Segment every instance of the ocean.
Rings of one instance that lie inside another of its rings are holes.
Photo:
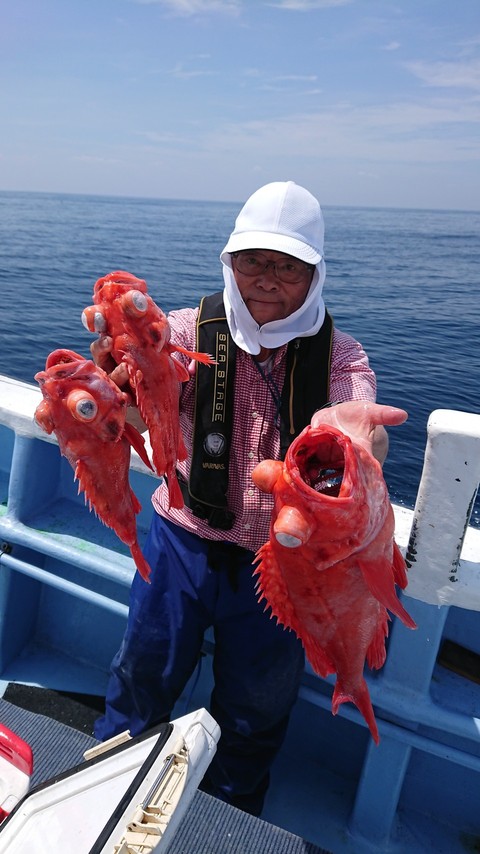
[[[384,470],[392,501],[413,508],[422,469],[428,417],[434,409],[450,409],[480,413],[480,320],[479,277],[480,265],[480,212],[325,207],[327,279],[324,290],[325,301],[338,327],[356,337],[363,345],[378,378],[378,401],[406,408],[410,417],[404,425],[390,429],[390,451]],[[0,192],[0,285],[2,297],[0,373],[31,383],[51,349],[66,347],[88,356],[91,337],[81,324],[81,311],[92,302],[93,286],[98,277],[122,268],[146,280],[151,294],[164,311],[198,304],[200,296],[221,289],[223,283],[219,258],[242,202],[229,203],[38,193]],[[472,524],[480,526],[479,499],[472,514]]]

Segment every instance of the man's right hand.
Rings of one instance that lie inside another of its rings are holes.
[[[112,355],[113,339],[109,336],[104,335],[97,338],[90,346],[90,351],[94,362],[103,370],[104,370],[117,385],[123,390],[126,385],[130,390],[127,366],[123,363],[117,364]]]
[[[98,337],[90,346],[90,350],[93,360],[100,368],[106,372],[109,376],[128,396],[130,400],[127,412],[127,421],[135,427],[141,433],[145,432],[147,428],[145,423],[141,417],[136,405],[136,398],[135,393],[130,384],[126,365],[123,363],[117,364],[111,354],[113,343],[112,337],[103,335]]]

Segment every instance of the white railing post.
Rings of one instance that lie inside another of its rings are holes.
[[[472,610],[480,610],[480,555],[465,557],[460,564],[460,556],[480,478],[480,415],[448,410],[435,410],[428,420],[428,437],[423,471],[416,502],[406,558],[409,570],[408,596],[436,605],[454,605]]]

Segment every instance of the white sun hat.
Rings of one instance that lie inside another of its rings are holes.
[[[326,275],[326,267],[323,255],[324,229],[323,215],[319,203],[309,191],[291,181],[270,183],[262,187],[250,196],[237,217],[234,230],[220,256],[223,265],[224,289],[224,302],[229,330],[237,346],[254,356],[260,353],[262,347],[274,349],[298,337],[307,337],[318,333],[325,317],[325,308],[322,291]],[[247,249],[262,249],[283,252],[316,267],[308,293],[301,307],[284,319],[268,322],[259,327],[250,313],[239,292],[232,268],[231,253]]]
[[[317,265],[323,256],[324,224],[322,212],[318,201],[309,191],[291,181],[286,182],[272,182],[262,187],[251,195],[237,217],[234,229],[221,255],[222,261],[224,253],[231,253],[247,249],[264,249],[282,252],[296,257],[309,264]]]

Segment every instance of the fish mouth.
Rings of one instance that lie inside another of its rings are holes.
[[[306,485],[318,493],[336,498],[340,493],[343,480],[345,465],[345,457],[343,449],[334,437],[326,436],[318,440],[313,447],[304,446],[298,449],[295,459],[300,476]]]

